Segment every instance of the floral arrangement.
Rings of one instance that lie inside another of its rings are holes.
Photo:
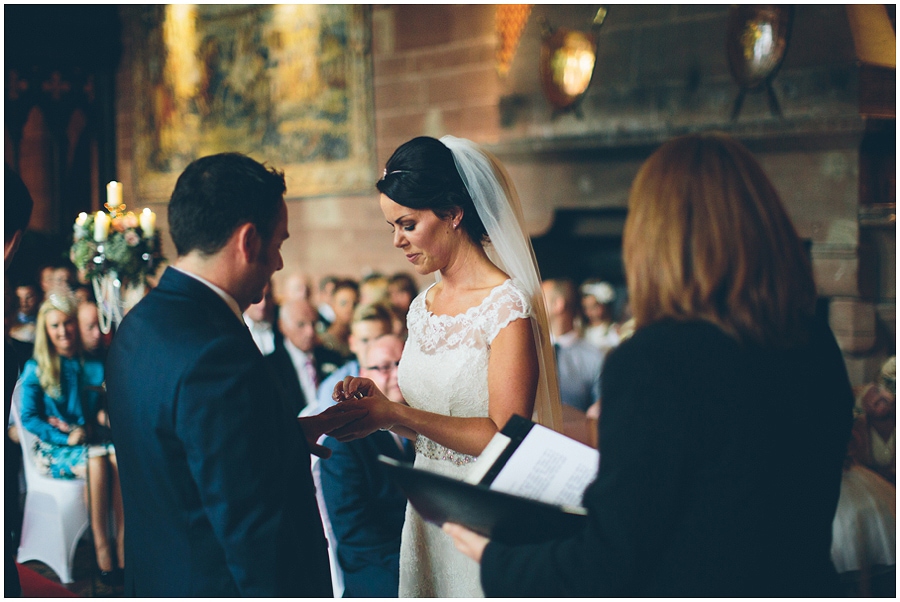
[[[73,227],[73,242],[70,252],[70,258],[82,278],[89,281],[115,272],[119,279],[136,284],[146,283],[146,276],[154,273],[162,259],[160,237],[155,228],[155,214],[146,209],[138,216],[131,212],[123,214],[115,211],[108,213],[80,214]]]

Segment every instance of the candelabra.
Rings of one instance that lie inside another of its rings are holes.
[[[81,279],[92,283],[98,310],[101,331],[107,335],[115,325],[120,323],[130,304],[130,297],[141,297],[146,288],[147,276],[154,273],[162,257],[160,249],[160,237],[156,227],[156,214],[149,209],[144,209],[137,215],[127,211],[122,199],[122,185],[118,182],[110,182],[107,186],[107,201],[104,206],[106,211],[98,211],[94,214],[81,213],[75,221],[73,240],[70,256],[78,271]]]

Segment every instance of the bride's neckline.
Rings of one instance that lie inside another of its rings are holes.
[[[429,286],[422,295],[422,305],[427,315],[437,318],[443,318],[452,319],[473,314],[492,300],[500,289],[511,285],[512,279],[508,278],[492,288],[479,303],[468,308],[463,312],[455,314],[436,314],[430,310],[427,297],[429,291],[438,283],[436,282]]]

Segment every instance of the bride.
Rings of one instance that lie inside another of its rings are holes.
[[[331,434],[342,441],[361,437],[377,429],[390,430],[416,442],[415,466],[460,479],[465,477],[476,457],[513,414],[523,415],[552,428],[562,429],[554,361],[537,267],[514,186],[497,160],[468,140],[447,136],[439,140],[420,136],[400,146],[387,163],[383,177],[377,184],[381,208],[392,230],[394,246],[402,250],[418,274],[438,273],[437,281],[413,300],[407,317],[409,336],[399,367],[399,385],[409,406],[389,402],[370,380],[349,377],[335,386],[335,398],[345,403],[363,405],[369,411],[366,417]],[[399,597],[482,597],[478,565],[455,551],[452,540],[436,526],[424,522],[409,505],[402,535]]]

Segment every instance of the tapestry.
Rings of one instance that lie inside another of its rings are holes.
[[[376,178],[371,47],[371,9],[360,5],[193,5],[136,6],[125,8],[126,31],[135,47],[132,70],[135,98],[134,175],[142,199],[167,200],[180,173],[194,158],[235,150],[285,172],[288,198],[372,192]]]

